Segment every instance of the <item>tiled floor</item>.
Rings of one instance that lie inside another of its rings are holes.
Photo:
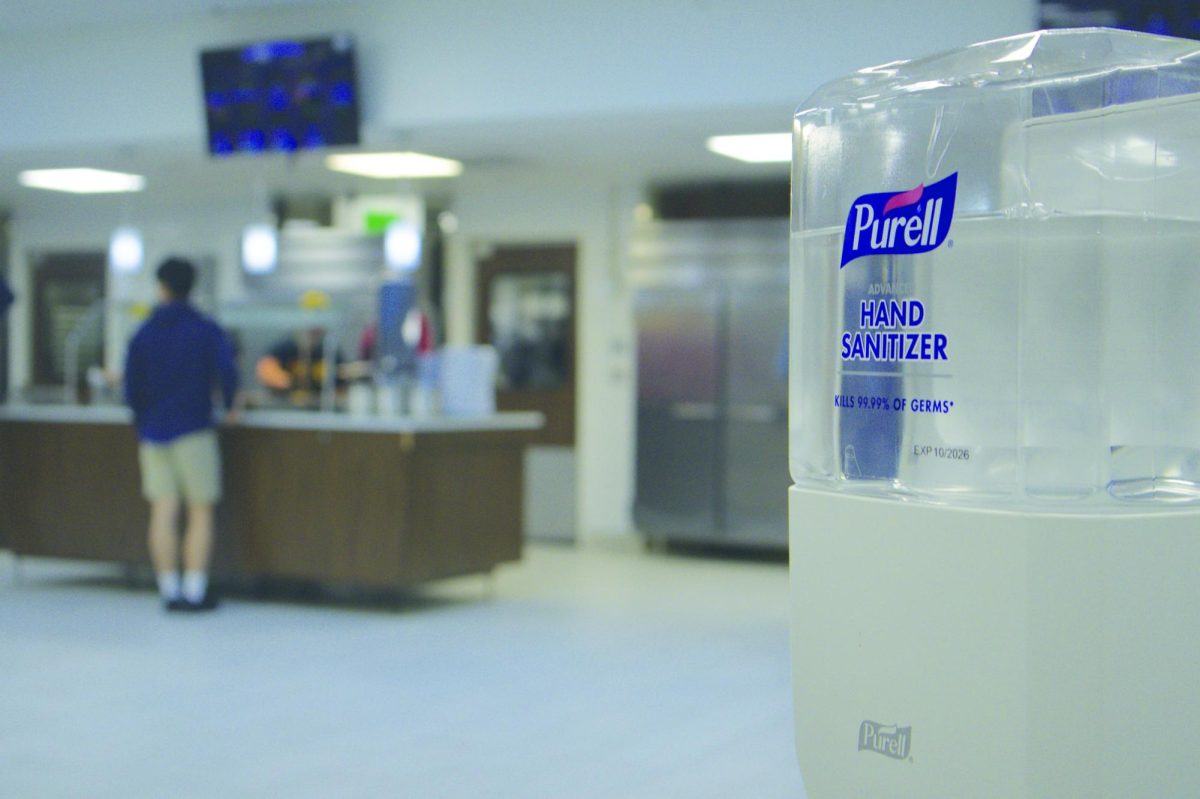
[[[473,578],[442,583],[389,606],[343,601],[324,603],[230,599],[212,616],[165,615],[147,588],[130,589],[110,567],[27,559],[16,568],[11,557],[0,552],[0,797],[425,797],[773,799],[805,796],[793,752],[787,636],[787,573],[784,564],[731,561],[626,550],[529,547],[524,563],[500,569],[492,579]]]

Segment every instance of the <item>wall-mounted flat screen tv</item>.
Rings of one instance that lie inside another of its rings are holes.
[[[201,52],[201,67],[207,124],[208,150],[212,154],[283,152],[358,144],[360,119],[354,50],[351,38],[343,34],[316,39],[267,41]]]
[[[1067,28],[1101,26],[1119,28],[1162,35],[1200,39],[1200,5],[1193,0],[1075,0],[1040,0],[1040,28]]]

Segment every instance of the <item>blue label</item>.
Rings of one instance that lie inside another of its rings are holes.
[[[860,256],[890,254],[910,255],[933,251],[945,241],[952,221],[958,173],[956,172],[929,186],[920,185],[908,191],[865,194],[855,200],[848,215],[845,228],[841,267]]]

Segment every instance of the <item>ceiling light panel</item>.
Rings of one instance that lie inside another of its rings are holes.
[[[792,146],[791,133],[771,133],[765,134],[714,136],[707,139],[706,146],[712,152],[748,163],[785,163],[791,160]]]
[[[360,153],[333,154],[326,157],[325,164],[331,170],[380,179],[450,177],[462,174],[462,163],[454,160],[413,152]]]
[[[17,176],[20,184],[27,187],[82,194],[103,193],[138,192],[145,188],[145,178],[140,175],[88,168],[24,170]]]

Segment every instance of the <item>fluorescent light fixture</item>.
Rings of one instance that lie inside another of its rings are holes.
[[[18,179],[21,185],[28,187],[84,194],[101,193],[134,192],[143,190],[145,183],[144,176],[89,168],[67,168],[61,169],[27,170],[20,173]]]
[[[118,227],[112,234],[109,244],[108,258],[111,271],[118,274],[132,274],[138,272],[142,266],[144,255],[143,237],[138,229],[130,227]]]
[[[388,269],[393,272],[408,273],[416,270],[420,263],[422,249],[421,232],[417,224],[411,221],[397,220],[390,223],[386,229],[384,239],[385,262]]]
[[[707,149],[715,153],[749,163],[775,163],[790,162],[792,153],[791,133],[771,133],[765,134],[731,135],[710,137],[706,142]]]
[[[446,177],[458,176],[462,171],[462,164],[457,161],[414,152],[386,152],[382,153],[357,153],[333,154],[326,157],[325,163],[327,168],[331,170],[380,179]]]
[[[274,271],[277,265],[278,245],[276,229],[272,224],[251,224],[244,228],[241,241],[243,270],[248,274],[257,275],[269,274]]]

